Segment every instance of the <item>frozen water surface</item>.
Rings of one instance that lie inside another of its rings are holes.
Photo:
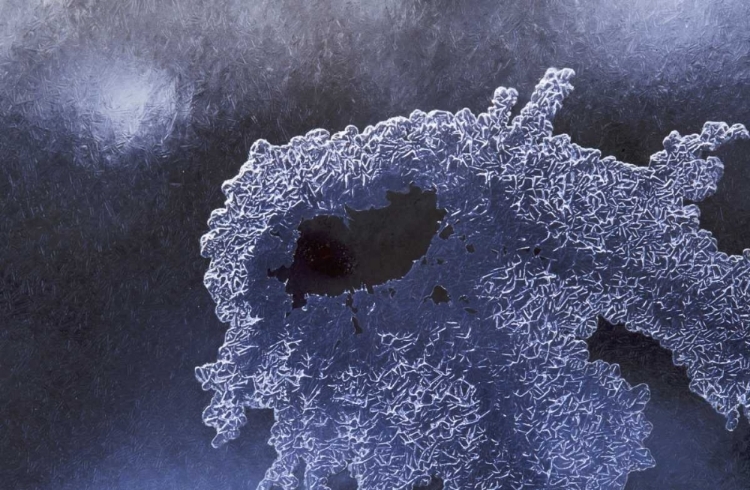
[[[217,362],[196,368],[197,379],[215,396],[202,417],[217,430],[215,447],[239,436],[247,409],[274,408],[276,421],[270,441],[279,455],[258,488],[295,489],[301,477],[307,488],[328,489],[328,478],[348,470],[361,489],[406,489],[441,479],[446,489],[547,488],[571,489],[624,488],[628,473],[656,464],[643,443],[652,428],[642,413],[650,393],[645,385],[630,387],[616,367],[602,361],[590,362],[584,341],[596,328],[598,316],[653,337],[674,353],[674,362],[687,367],[692,389],[726,417],[728,430],[750,406],[750,259],[721,253],[710,233],[699,228],[697,202],[713,193],[722,174],[722,162],[707,154],[729,140],[749,137],[744,127],[709,121],[698,135],[671,133],[647,167],[637,167],[572,143],[567,135],[552,136],[552,118],[572,88],[570,69],[549,69],[519,116],[509,119],[518,95],[514,89],[497,88],[487,113],[414,112],[359,131],[351,126],[336,135],[317,129],[280,147],[258,140],[237,177],[223,185],[227,206],[212,213],[201,251],[212,260],[204,281],[217,304],[217,315],[230,325]],[[381,236],[366,243],[356,232],[358,219],[376,228],[376,216],[410,195],[434,197],[415,219],[425,246],[407,264],[375,279],[361,265],[397,242]],[[316,281],[329,281],[326,287],[315,291]]]

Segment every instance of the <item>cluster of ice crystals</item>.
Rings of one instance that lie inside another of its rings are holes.
[[[682,200],[699,200],[714,192],[723,167],[717,158],[702,156],[727,141],[749,135],[743,126],[711,122],[697,135],[670,134],[648,167],[635,167],[572,143],[567,135],[553,136],[551,120],[572,88],[570,69],[549,69],[520,115],[509,120],[518,92],[500,87],[485,114],[414,111],[409,118],[397,117],[359,131],[353,126],[333,135],[318,129],[281,147],[258,140],[239,175],[223,185],[227,206],[212,213],[209,232],[202,238],[202,254],[213,259],[204,281],[216,302],[218,317],[230,325],[217,362],[195,369],[198,380],[215,395],[204,413],[205,423],[216,428],[215,446],[237,437],[247,409],[273,408],[276,419],[270,442],[279,454],[259,488],[296,488],[295,469],[304,463],[306,487],[325,489],[328,476],[347,468],[361,489],[408,489],[439,475],[447,489],[548,488],[570,489],[623,488],[628,474],[655,464],[643,442],[652,428],[642,413],[649,396],[646,385],[630,387],[613,364],[590,362],[584,341],[595,330],[597,315],[649,335],[674,352],[675,363],[688,366],[692,389],[726,417],[729,430],[736,425],[741,407],[748,413],[750,382],[750,260],[720,253],[710,233],[699,228],[697,207]],[[345,217],[345,205],[356,210],[386,205],[386,191],[406,189],[411,184],[437,191],[438,204],[455,233],[446,239],[435,236],[426,255],[404,277],[353,295],[363,333],[354,336],[350,312],[342,297],[310,296],[305,307],[293,309],[282,284],[266,272],[291,260],[300,222],[322,214]],[[452,301],[438,304],[425,299],[436,284],[445,287]]]

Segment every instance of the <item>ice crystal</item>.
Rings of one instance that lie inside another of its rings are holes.
[[[704,155],[727,141],[749,135],[743,126],[707,122],[701,133],[685,136],[672,132],[647,167],[637,167],[572,143],[567,134],[552,136],[552,119],[571,89],[572,70],[549,69],[518,116],[509,117],[518,95],[514,89],[497,88],[487,113],[413,112],[358,131],[353,125],[334,135],[317,129],[282,146],[256,141],[238,176],[224,184],[225,207],[212,213],[209,232],[202,238],[202,253],[212,259],[204,281],[217,304],[217,315],[230,325],[217,362],[196,368],[197,379],[215,396],[203,415],[205,423],[216,428],[215,447],[237,437],[247,409],[273,408],[276,420],[270,441],[279,455],[258,488],[296,488],[295,470],[303,466],[306,487],[325,490],[328,477],[347,469],[362,489],[407,489],[439,476],[447,489],[548,488],[570,489],[623,488],[629,473],[655,464],[643,442],[652,428],[642,412],[650,394],[646,385],[632,387],[620,376],[617,365],[589,361],[584,339],[595,331],[598,316],[653,337],[674,353],[674,362],[687,366],[692,389],[726,417],[729,430],[736,426],[741,408],[748,415],[750,379],[750,260],[721,253],[710,233],[699,228],[697,201],[713,193],[724,168],[716,157]],[[301,223],[322,216],[351,220],[350,211],[386,207],[388,191],[403,193],[414,187],[436,194],[443,231],[434,235],[425,254],[401,277],[339,295],[309,294],[298,304],[271,272],[292,261]]]

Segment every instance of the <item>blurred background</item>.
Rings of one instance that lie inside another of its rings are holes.
[[[213,302],[201,282],[208,263],[198,252],[210,211],[222,205],[221,182],[234,176],[258,137],[279,144],[319,126],[335,132],[352,123],[360,128],[417,109],[484,111],[498,85],[518,88],[521,108],[548,66],[574,68],[576,89],[556,118],[556,133],[569,133],[575,142],[637,165],[646,165],[670,131],[698,132],[707,119],[750,125],[750,3],[740,0],[523,1],[315,0],[0,0],[0,487],[11,489],[254,489],[276,454],[267,443],[273,412],[253,410],[240,438],[217,450],[209,446],[214,431],[201,423],[201,412],[211,398],[194,379],[193,367],[215,360],[225,329],[213,314]],[[647,441],[658,466],[630,476],[627,489],[750,489],[750,427],[744,418],[735,432],[726,432],[723,419],[689,390],[685,369],[673,366],[670,354],[652,340],[605,323],[589,341],[592,358],[620,363],[623,375],[631,384],[648,383],[653,395],[645,413],[655,428]],[[735,254],[750,246],[750,141],[741,141],[718,152],[727,167],[716,195],[700,203],[702,226],[714,232],[722,251]],[[354,488],[343,477],[339,488]]]

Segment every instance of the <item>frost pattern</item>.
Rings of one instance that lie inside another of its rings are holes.
[[[202,238],[202,253],[213,260],[204,281],[217,304],[217,315],[230,325],[217,362],[196,368],[197,379],[215,396],[203,415],[205,423],[216,428],[215,447],[239,436],[247,408],[273,408],[276,420],[270,441],[279,455],[258,488],[293,488],[299,483],[292,472],[304,462],[306,488],[327,489],[326,478],[347,468],[361,489],[407,489],[439,475],[448,489],[541,488],[578,489],[623,488],[629,473],[655,464],[643,441],[652,429],[642,413],[650,393],[645,385],[630,387],[613,364],[589,361],[584,339],[595,331],[597,315],[653,337],[674,353],[674,363],[687,366],[693,390],[727,418],[727,429],[735,428],[742,407],[749,416],[750,260],[721,253],[710,233],[699,228],[699,209],[683,200],[699,201],[714,192],[724,169],[719,159],[702,155],[731,140],[749,135],[743,126],[707,122],[701,133],[685,136],[672,132],[647,167],[636,167],[572,143],[567,135],[552,136],[552,119],[571,89],[572,69],[549,69],[528,103],[510,122],[510,112],[518,97],[514,89],[498,88],[487,113],[418,111],[358,131],[353,125],[334,135],[317,129],[280,147],[257,141],[239,175],[223,185],[227,206],[212,213],[209,232]],[[306,307],[291,310],[291,298],[267,271],[290,261],[301,221],[322,214],[345,216],[344,206],[360,209],[386,205],[385,191],[406,189],[411,184],[437,191],[438,203],[456,232],[447,239],[434,237],[426,256],[401,279],[353,295],[363,333],[354,336],[350,315],[342,297],[310,296]],[[450,291],[451,303],[422,301],[438,283]]]

